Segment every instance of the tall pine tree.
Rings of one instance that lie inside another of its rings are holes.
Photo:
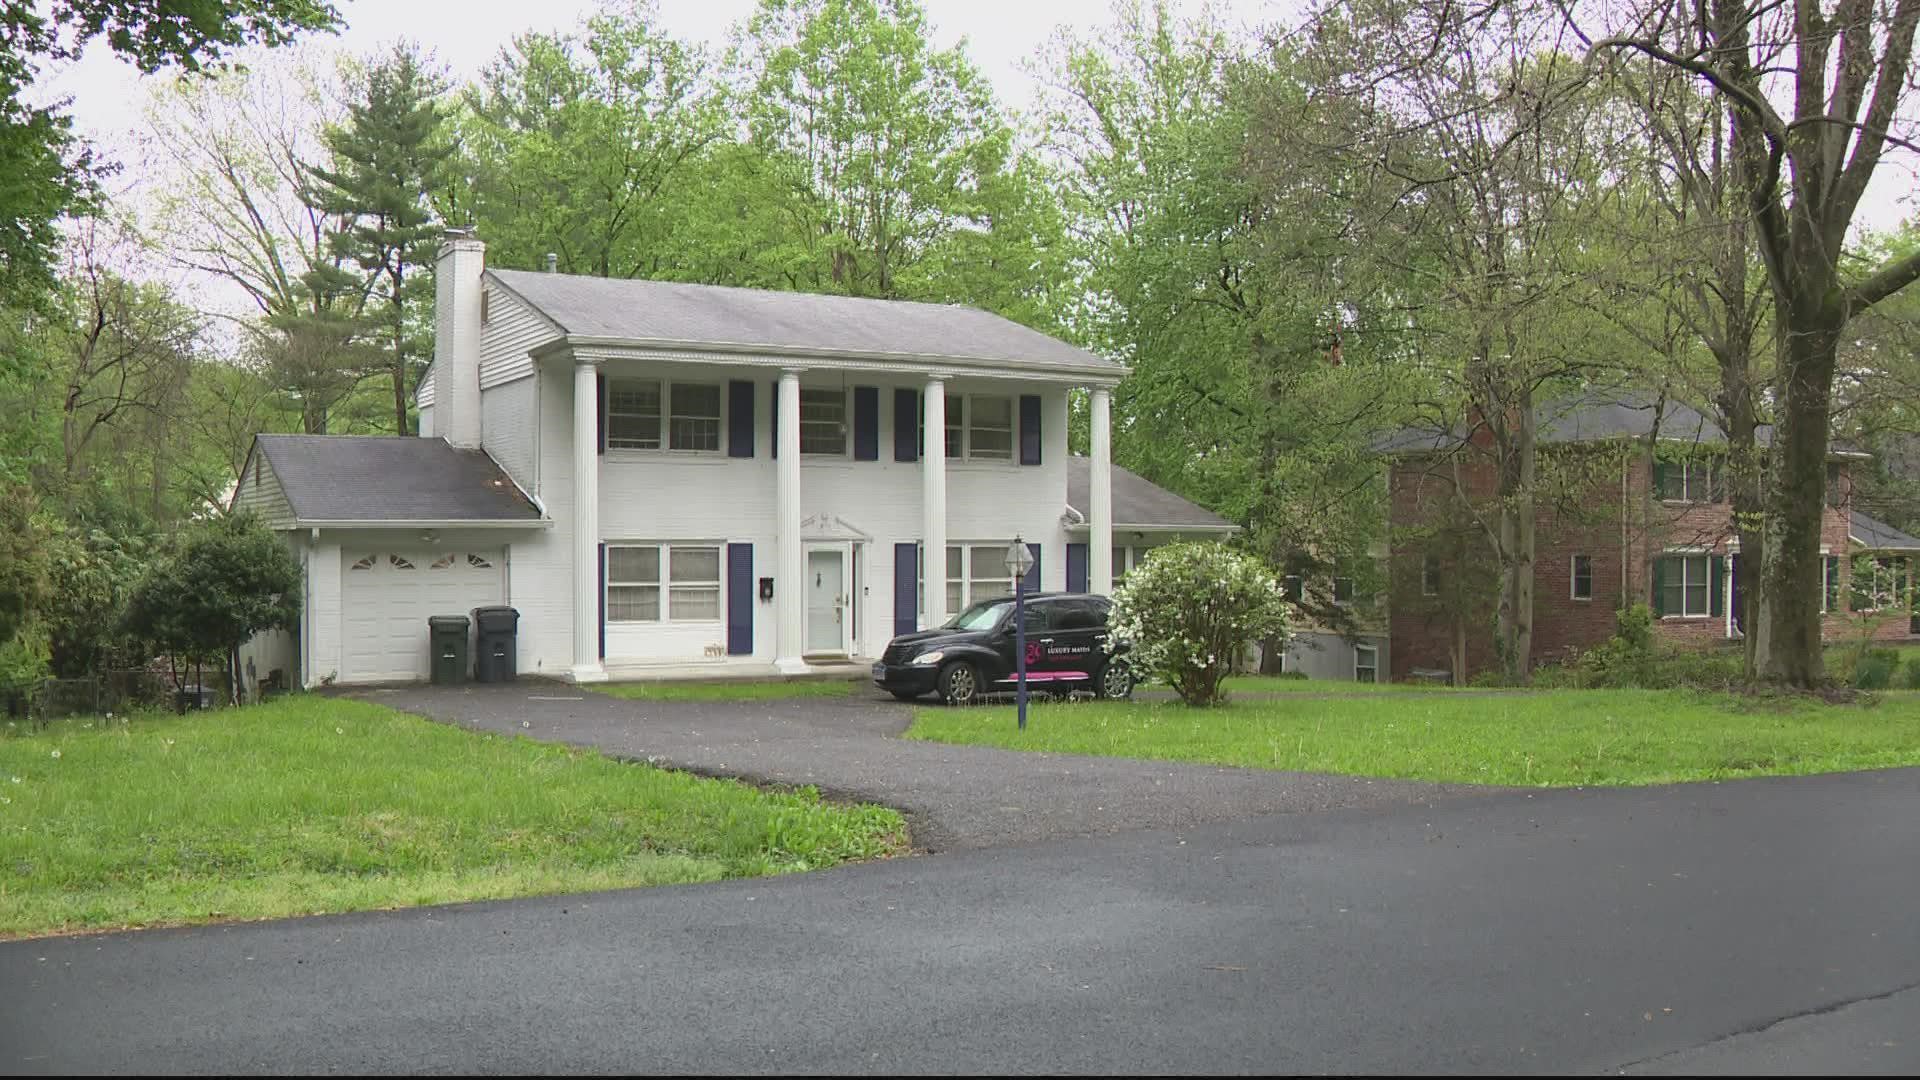
[[[332,167],[307,166],[308,203],[352,222],[333,237],[337,253],[370,275],[373,304],[367,317],[366,336],[380,341],[392,382],[395,432],[404,435],[412,431],[407,394],[430,346],[420,329],[427,317],[432,285],[429,271],[440,229],[428,199],[454,146],[443,136],[445,81],[429,69],[415,46],[403,43],[366,69],[346,122],[325,134]]]

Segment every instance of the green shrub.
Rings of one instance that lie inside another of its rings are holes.
[[[1901,674],[1901,681],[1903,686],[1908,689],[1920,689],[1920,654],[1916,654],[1909,657],[1904,664]]]
[[[1287,606],[1279,583],[1262,562],[1215,543],[1182,542],[1155,548],[1116,591],[1110,626],[1131,647],[1130,661],[1143,676],[1166,682],[1188,705],[1209,706],[1222,701],[1222,681],[1231,673],[1234,660],[1254,641],[1280,638],[1285,632]]]
[[[1647,605],[1637,604],[1616,614],[1616,633],[1608,641],[1585,652],[1579,662],[1579,684],[1586,687],[1612,688],[1655,687],[1660,685],[1653,639],[1653,613]]]
[[[1854,666],[1851,683],[1854,688],[1867,690],[1886,689],[1892,685],[1894,674],[1900,663],[1899,651],[1888,648],[1873,648],[1866,650]]]
[[[1276,677],[1284,679],[1292,679],[1306,681],[1309,677],[1306,672],[1296,671],[1283,671]]]

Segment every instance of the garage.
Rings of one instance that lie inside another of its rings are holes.
[[[431,615],[465,614],[475,607],[506,603],[505,548],[465,550],[351,549],[342,550],[342,682],[363,682],[425,680],[430,675],[427,620]]]

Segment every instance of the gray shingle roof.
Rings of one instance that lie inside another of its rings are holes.
[[[453,449],[441,438],[261,434],[256,437],[255,450],[266,457],[300,523],[340,521],[515,521],[538,522],[540,512],[485,452]]]
[[[1920,551],[1920,540],[1893,527],[1856,510],[1850,510],[1850,537],[1867,549],[1886,550]]]
[[[1122,366],[997,315],[973,307],[702,285],[494,269],[490,275],[573,336],[626,340],[632,343],[804,355],[847,354],[868,357],[1050,366],[1118,377],[1126,371]]]
[[[1535,407],[1540,443],[1545,444],[1606,441],[1616,439],[1645,438],[1658,419],[1661,439],[1706,444],[1724,444],[1727,438],[1712,418],[1690,404],[1669,397],[1663,404],[1656,393],[1640,389],[1592,389],[1538,402]],[[1444,449],[1458,444],[1464,437],[1464,432],[1415,427],[1388,433],[1374,442],[1374,450],[1385,453]],[[1772,425],[1760,425],[1756,430],[1756,443],[1763,447],[1770,445]],[[1858,450],[1837,441],[1830,447],[1835,454],[1859,455]]]
[[[1224,531],[1236,527],[1224,518],[1119,466],[1111,466],[1112,520],[1117,525],[1144,525],[1183,529]],[[1084,519],[1090,516],[1090,458],[1071,455],[1068,460],[1068,506]]]

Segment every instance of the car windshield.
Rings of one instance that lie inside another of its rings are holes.
[[[970,631],[986,630],[996,625],[1012,605],[1013,600],[1003,598],[974,604],[953,617],[945,624],[945,628]]]

